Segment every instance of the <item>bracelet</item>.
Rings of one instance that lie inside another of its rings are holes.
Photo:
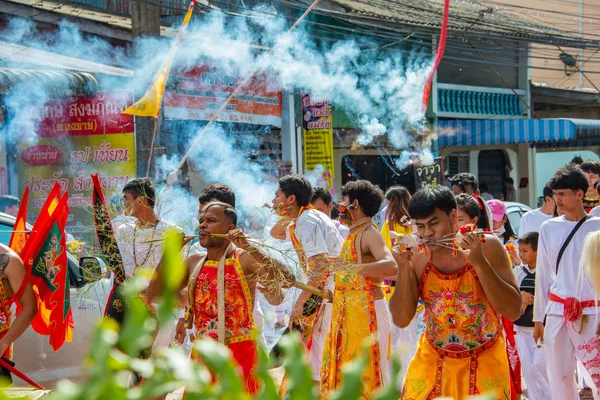
[[[180,319],[185,318],[185,308],[179,308],[178,311],[178,318]]]

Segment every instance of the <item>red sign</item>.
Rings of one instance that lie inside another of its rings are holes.
[[[61,150],[57,147],[48,145],[36,145],[38,146],[33,146],[26,149],[21,153],[21,159],[26,163],[32,165],[51,165],[57,162],[62,158],[62,154]]]
[[[168,85],[164,97],[164,107],[165,117],[176,119],[210,120],[244,78],[229,73],[223,69],[205,64],[189,70],[175,70],[171,72]],[[252,78],[247,85],[243,86],[219,117],[219,121],[247,123],[251,124],[281,126],[282,104],[282,95],[280,89],[276,83],[263,74]]]
[[[110,92],[99,92],[93,97],[75,97],[69,102],[64,101],[47,103],[42,109],[42,119],[39,125],[38,136],[43,137],[78,136],[109,134],[115,134],[134,131],[133,116],[120,113],[132,104],[131,93],[127,91],[112,91]]]

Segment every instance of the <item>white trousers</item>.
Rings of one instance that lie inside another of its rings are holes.
[[[546,368],[547,368],[544,348],[538,348],[533,338],[533,327],[523,327],[514,325],[516,333],[515,340],[521,363],[523,377],[526,383],[527,391],[529,400],[549,400],[551,397],[550,386],[548,380]]]
[[[313,329],[312,344],[309,353],[309,357],[313,381],[320,382],[320,370],[322,362],[322,356],[327,336],[331,323],[332,311],[333,305],[328,301],[324,301],[320,311],[320,314]]]
[[[416,352],[418,341],[420,336],[418,330],[419,323],[422,323],[424,310],[417,313],[407,328],[400,328],[392,323],[392,348],[393,356],[399,357],[401,364],[401,371],[396,384],[397,389],[401,391],[404,386],[404,381],[408,367]]]
[[[546,355],[547,372],[551,393],[552,400],[579,400],[575,376],[576,360],[580,360],[584,367],[582,373],[587,382],[593,382],[592,388],[595,400],[600,400],[600,394],[598,390],[600,386],[600,341],[596,335],[597,324],[593,315],[588,316],[588,320],[582,328],[582,317],[573,323],[563,321],[562,316],[554,315],[547,315],[543,347]]]
[[[375,300],[375,309],[377,325],[377,329],[380,353],[380,369],[382,382],[382,386],[387,384],[390,380],[390,367],[391,345],[391,328],[392,324],[388,304],[384,298],[379,300]]]

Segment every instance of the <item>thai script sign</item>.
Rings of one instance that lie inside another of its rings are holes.
[[[30,140],[18,143],[18,157],[19,193],[23,192],[25,185],[29,185],[31,191],[28,218],[30,222],[36,218],[53,183],[58,182],[63,190],[68,190],[70,211],[66,230],[84,242],[92,238],[94,228],[91,207],[92,182],[89,174],[98,172],[105,194],[109,199],[113,196],[121,197],[122,187],[136,175],[135,141],[133,117],[119,113],[132,104],[132,93],[127,91],[102,91],[93,97],[76,97],[59,99],[45,105],[40,112],[41,120],[37,132],[37,139],[33,144]]]
[[[312,102],[309,94],[302,94],[302,108],[304,148],[304,166],[305,172],[313,171],[321,167],[322,171],[318,185],[327,188],[334,196],[334,169],[333,136],[332,111],[331,105],[329,101],[319,102]]]
[[[418,190],[424,187],[429,186],[435,186],[439,184],[443,184],[444,177],[443,158],[435,158],[434,164],[427,166],[414,166],[415,190]]]
[[[166,118],[197,120],[210,120],[244,78],[209,63],[205,63],[188,70],[175,69],[171,72],[164,97],[164,113]],[[264,74],[253,78],[239,91],[219,117],[217,121],[243,123],[281,127],[282,105],[282,95],[278,86]]]

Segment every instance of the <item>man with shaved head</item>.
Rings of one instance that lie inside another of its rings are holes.
[[[208,337],[223,343],[232,351],[233,357],[241,369],[246,391],[251,394],[257,393],[259,388],[256,376],[257,359],[256,334],[253,316],[255,290],[262,292],[270,303],[276,305],[283,301],[282,288],[291,286],[294,281],[293,275],[279,262],[265,255],[252,245],[241,229],[236,228],[237,222],[237,212],[230,204],[219,202],[208,202],[200,212],[198,232],[201,246],[207,249],[207,253],[189,256],[186,261],[189,279],[181,286],[188,286],[186,317],[180,320],[177,327],[176,341],[182,344],[187,328],[195,327],[197,337]]]

